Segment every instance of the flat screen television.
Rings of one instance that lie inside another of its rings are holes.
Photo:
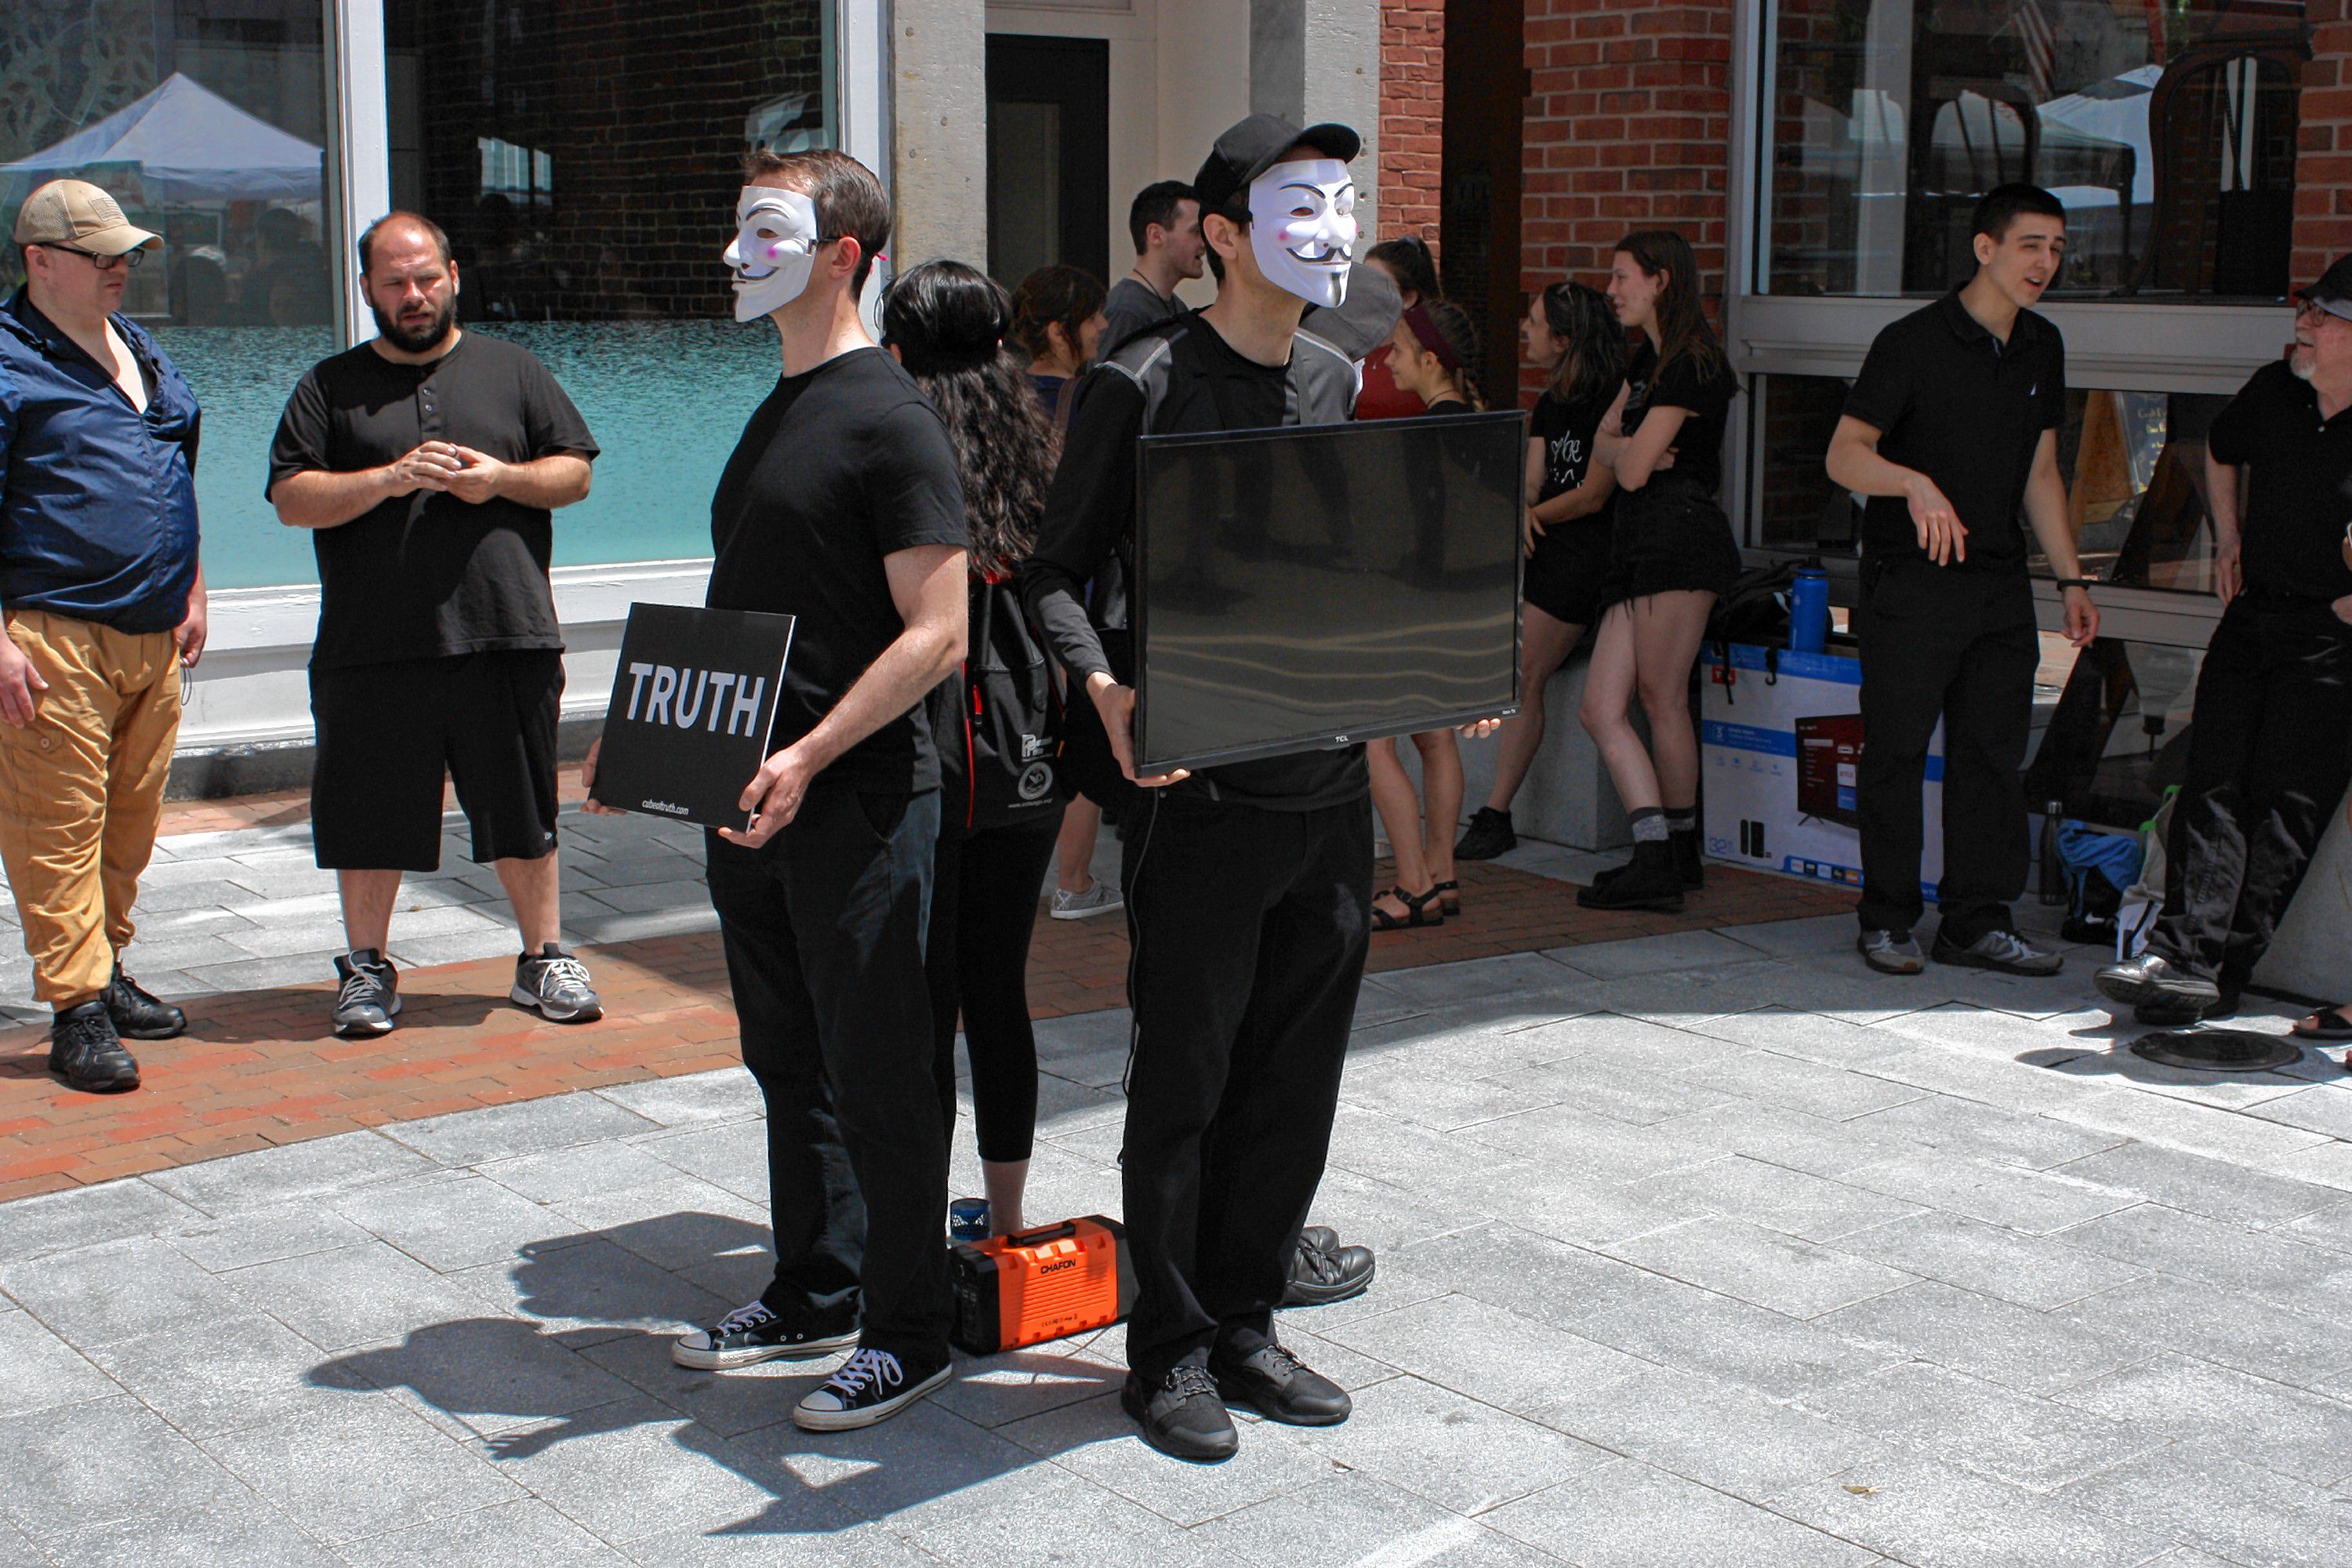
[[[1135,729],[1139,772],[1192,769],[1441,728],[1517,711],[1526,416],[1508,411],[1141,439],[1132,602],[1138,699]]]

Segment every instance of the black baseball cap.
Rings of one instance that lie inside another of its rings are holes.
[[[2352,253],[2340,258],[2328,267],[2313,284],[2295,291],[2298,299],[2305,300],[2342,319],[2352,320]]]
[[[1300,131],[1277,115],[1255,114],[1236,123],[1220,135],[1192,184],[1202,213],[1220,209],[1265,171],[1278,163],[1291,148],[1304,144],[1344,163],[1352,162],[1361,150],[1361,139],[1354,129],[1339,123],[1321,123]]]

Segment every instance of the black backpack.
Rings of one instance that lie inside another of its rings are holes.
[[[1793,561],[1745,570],[1715,606],[1706,634],[1706,640],[1720,644],[1739,643],[1788,645],[1790,630],[1790,603],[1799,567]]]
[[[964,800],[943,802],[948,820],[961,819],[965,831],[989,830],[1061,809],[1056,763],[1063,729],[1063,707],[1045,651],[1030,628],[1013,580],[974,582],[970,603],[971,655],[964,662],[961,708]]]

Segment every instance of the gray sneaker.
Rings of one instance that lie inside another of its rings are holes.
[[[520,955],[509,998],[518,1005],[537,1011],[551,1021],[569,1023],[594,1021],[602,1016],[601,1001],[592,986],[587,967],[553,942],[548,942],[539,955]]]
[[[1934,960],[1940,964],[1983,969],[1998,973],[2032,977],[2044,977],[2056,974],[2063,969],[2063,955],[2034,947],[2014,932],[1996,929],[1964,947],[1948,940],[1939,931],[1933,948]]]
[[[1123,895],[1120,889],[1105,882],[1097,881],[1084,892],[1073,893],[1056,887],[1053,892],[1049,912],[1053,919],[1066,921],[1082,920],[1123,910]]]
[[[362,949],[336,958],[333,963],[341,981],[332,1014],[334,1034],[346,1038],[383,1036],[394,1027],[394,1018],[401,1010],[395,965],[377,949]]]
[[[1926,966],[1926,961],[1919,945],[1909,931],[1865,930],[1857,936],[1856,948],[1870,967],[1884,973],[1910,975],[1921,973]]]
[[[2217,1007],[2221,997],[2218,984],[2186,973],[2157,952],[2148,950],[2136,957],[2099,970],[2093,978],[2097,988],[2108,1000],[2133,1008],[2138,1021],[2151,1023],[2187,1023],[2198,1020]]]

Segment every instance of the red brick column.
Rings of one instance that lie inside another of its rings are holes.
[[[2306,17],[2312,28],[2313,59],[2304,66],[2299,110],[2299,144],[2296,162],[2291,288],[2311,282],[2332,260],[2352,249],[2352,0],[2307,0]]]
[[[1524,283],[1531,290],[1566,276],[1598,284],[1616,241],[1631,229],[1657,226],[1679,228],[1694,246],[1711,302],[1721,291],[1725,261],[1732,25],[1732,0],[1527,0],[1527,60],[1531,75],[1523,163]]]
[[[1381,0],[1380,142],[1377,199],[1381,239],[1417,233],[1436,248],[1439,237],[1444,62],[1444,0]]]

